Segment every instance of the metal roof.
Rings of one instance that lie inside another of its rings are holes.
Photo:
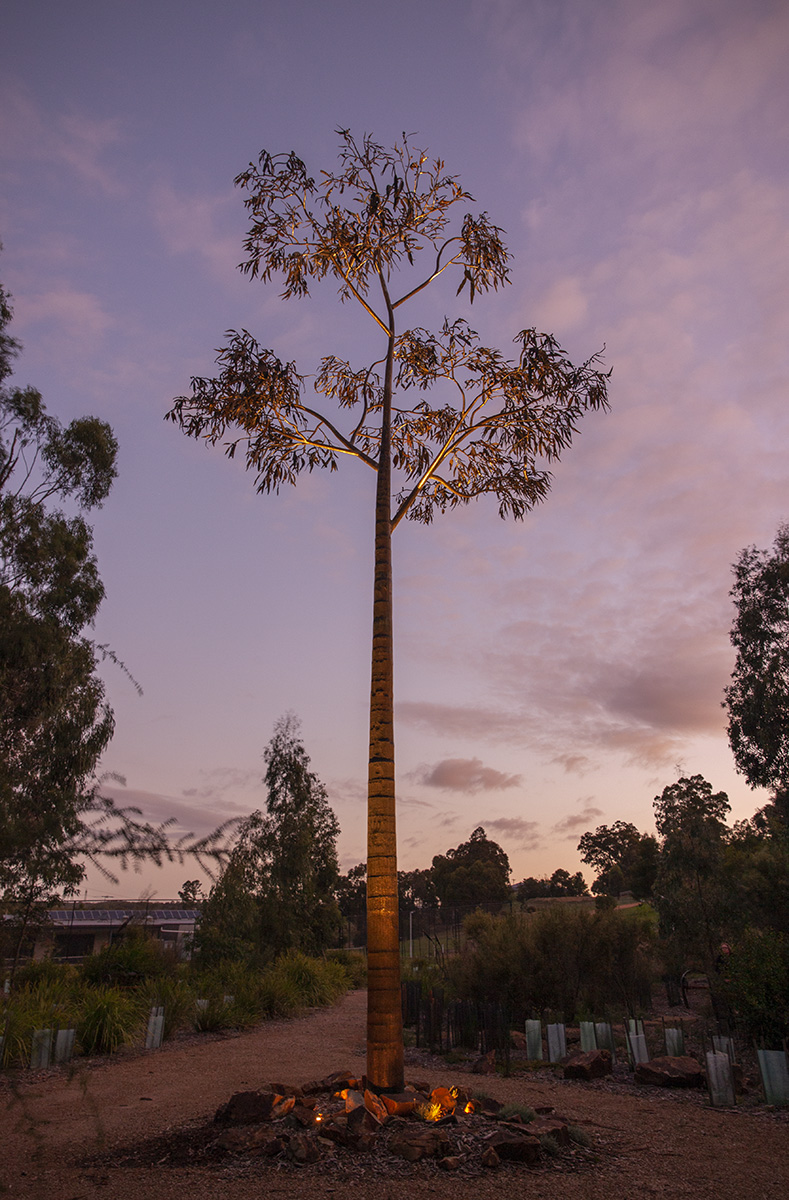
[[[79,925],[119,925],[131,920],[135,923],[153,923],[158,924],[174,922],[185,922],[194,923],[200,919],[200,911],[193,909],[147,909],[75,909],[50,910],[49,917],[54,924],[74,926]]]

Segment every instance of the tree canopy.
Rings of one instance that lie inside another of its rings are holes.
[[[582,861],[594,868],[598,874],[592,888],[593,893],[601,895],[616,895],[629,889],[638,900],[648,898],[651,894],[657,869],[659,846],[654,836],[640,833],[634,824],[617,820],[611,826],[601,825],[593,832],[586,832],[577,845]]]
[[[725,693],[725,706],[728,711],[728,733],[737,768],[752,787],[766,787],[789,793],[789,525],[781,525],[778,530],[771,553],[752,546],[743,550],[734,565],[735,584],[731,591],[737,610],[730,637],[737,653],[731,683]]]
[[[171,841],[166,826],[142,822],[136,809],[119,807],[101,794],[96,769],[113,733],[114,721],[97,668],[102,658],[119,661],[109,647],[97,645],[88,634],[104,595],[86,513],[104,503],[116,475],[117,442],[108,423],[89,415],[64,424],[47,409],[38,390],[8,383],[20,344],[7,332],[12,314],[9,296],[0,284],[0,898],[9,913],[19,915],[22,929],[36,908],[45,907],[56,894],[72,894],[81,882],[89,859],[108,875],[107,860],[181,858],[186,851],[215,858],[222,832],[205,839]]]
[[[495,842],[487,838],[484,828],[480,826],[475,828],[467,842],[447,851],[446,855],[434,856],[432,864],[433,883],[441,905],[476,906],[496,908],[505,903],[509,896],[510,863],[505,851]]]
[[[339,877],[336,849],[339,826],[323,785],[309,766],[310,761],[301,739],[299,721],[290,713],[278,720],[265,753],[266,814],[254,813],[241,824],[228,864],[205,904],[199,937],[200,951],[206,959],[249,957],[265,959],[293,948],[312,954],[322,952],[336,937],[340,913],[335,898]]]

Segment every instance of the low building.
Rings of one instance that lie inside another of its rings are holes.
[[[77,962],[103,949],[132,929],[144,929],[165,944],[173,947],[182,959],[190,956],[195,929],[200,917],[199,909],[185,908],[180,901],[119,901],[83,902],[49,911],[48,922],[38,933],[33,950],[33,959],[41,959],[50,956],[61,961]]]

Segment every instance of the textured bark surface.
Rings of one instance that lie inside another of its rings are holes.
[[[403,1086],[403,1048],[400,985],[399,919],[397,885],[395,772],[394,755],[392,578],[390,497],[391,493],[390,438],[393,345],[391,338],[385,379],[381,450],[377,481],[375,536],[375,556],[368,795],[367,921],[368,984],[367,1077],[378,1089],[399,1092]]]

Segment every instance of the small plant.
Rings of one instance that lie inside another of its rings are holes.
[[[350,987],[355,989],[365,986],[367,979],[367,965],[366,956],[361,952],[344,949],[334,949],[326,952],[326,961],[339,963],[345,971]]]
[[[84,996],[80,1019],[77,1029],[78,1040],[85,1054],[111,1054],[118,1050],[120,1046],[131,1042],[141,1029],[144,1017],[140,998],[113,986],[87,990]]]
[[[592,1144],[592,1140],[590,1136],[584,1129],[577,1125],[570,1125],[568,1128],[568,1134],[571,1140],[577,1145],[588,1149]]]
[[[550,1134],[543,1134],[540,1138],[540,1143],[542,1151],[547,1157],[557,1157],[560,1153],[560,1147],[558,1141]]]
[[[511,1120],[514,1118],[518,1118],[527,1124],[534,1120],[535,1116],[534,1110],[525,1104],[517,1103],[508,1103],[502,1108],[498,1114],[499,1118],[505,1120]]]
[[[164,1019],[163,1036],[165,1040],[172,1038],[177,1031],[192,1024],[195,1001],[194,991],[186,979],[165,977],[149,982],[140,994],[145,1007],[164,1006]]]
[[[173,973],[174,959],[161,942],[143,930],[134,929],[104,949],[84,960],[81,968],[84,979],[92,985],[135,987],[149,979]]]
[[[232,1003],[227,1003],[223,997],[214,996],[208,998],[204,1005],[195,1005],[193,1020],[194,1027],[197,1032],[216,1032],[237,1026]]]

